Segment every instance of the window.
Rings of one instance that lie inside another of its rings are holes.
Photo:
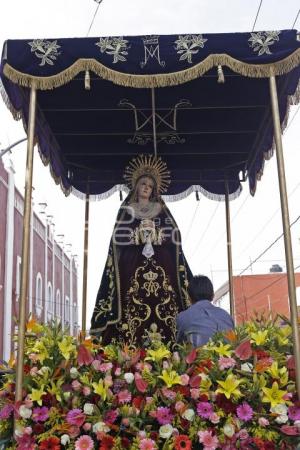
[[[56,294],[56,298],[55,307],[56,317],[57,319],[61,319],[61,298],[60,291],[61,290],[57,289]]]
[[[54,304],[52,290],[52,286],[50,282],[48,283],[47,292],[47,306],[48,316],[48,320],[52,320],[54,317]]]
[[[36,285],[35,304],[35,311],[38,318],[40,318],[42,314],[43,307],[42,300],[42,291],[43,293],[42,286],[42,278],[40,273],[38,273],[36,277]]]
[[[68,326],[70,325],[70,300],[68,296],[66,296],[65,299],[65,325]]]
[[[21,284],[21,261],[22,261],[20,256],[17,256],[16,269],[16,302],[20,301],[19,300]]]

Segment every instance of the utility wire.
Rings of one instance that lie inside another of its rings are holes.
[[[86,37],[88,37],[91,29],[93,25],[97,14],[101,3],[102,3],[103,0],[95,0],[97,4],[97,6],[93,17],[87,33]]]
[[[251,261],[251,263],[244,269],[238,274],[241,275],[248,269],[257,261],[272,247],[284,236],[284,233],[281,233],[274,241],[259,254],[260,255],[253,260],[255,261]],[[290,229],[295,223],[297,223],[300,218],[300,214],[290,225]]]
[[[256,24],[259,13],[263,2],[263,0],[260,0],[260,2],[256,15],[254,23],[252,28],[252,32],[253,32]]]
[[[245,298],[246,301],[249,300],[259,294],[273,285],[284,280],[286,280],[286,277],[282,277],[280,278],[279,278],[270,283],[266,286],[260,290],[256,292],[250,296]],[[295,267],[294,270],[296,270],[300,268],[300,265],[299,265]]]
[[[194,213],[189,226],[184,239],[185,239],[186,243],[188,238],[194,222],[198,211],[201,199],[201,196],[198,202],[197,200],[197,204],[195,208]]]
[[[297,13],[296,17],[291,28],[292,29],[293,29],[298,19],[300,12],[300,8]]]
[[[210,219],[209,220],[207,225],[200,239],[195,247],[195,248],[191,256],[195,256],[194,255],[197,251],[199,246],[203,239],[206,234],[207,230],[208,230],[213,219],[220,205],[220,202],[218,202],[212,214]]]

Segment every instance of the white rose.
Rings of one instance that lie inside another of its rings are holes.
[[[69,435],[65,434],[61,436],[61,444],[64,445],[68,445],[66,444],[70,443],[70,439]]]
[[[96,433],[101,432],[105,433],[109,432],[110,429],[109,428],[104,422],[97,422],[97,423],[93,425],[93,432]]]
[[[183,412],[182,417],[185,419],[189,421],[192,421],[195,415],[195,413],[193,409],[187,409]]]
[[[252,372],[253,368],[253,365],[250,363],[243,363],[241,366],[241,370],[245,372]]]
[[[131,384],[134,380],[134,378],[135,378],[133,373],[129,372],[124,374],[124,378],[127,383],[127,384]]]
[[[282,424],[287,422],[289,418],[288,417],[286,414],[281,414],[283,415],[279,415],[278,418],[277,416],[275,420],[278,424]]]
[[[76,379],[79,375],[79,373],[76,367],[72,367],[70,370],[70,375],[72,379]]]
[[[32,410],[28,408],[24,405],[21,405],[19,409],[19,413],[22,418],[26,419],[30,418],[32,414]]]
[[[284,404],[277,404],[277,405],[271,408],[270,407],[271,412],[272,412],[279,415],[286,415],[287,413],[287,406]]]
[[[91,403],[86,403],[84,406],[84,413],[87,415],[92,415],[94,411],[94,405]]]
[[[167,425],[162,425],[159,429],[159,436],[164,439],[168,439],[172,434],[173,432],[173,428],[171,424],[165,424]]]
[[[223,430],[223,431],[226,436],[231,438],[235,433],[235,429],[233,425],[229,423],[228,423],[224,425]]]

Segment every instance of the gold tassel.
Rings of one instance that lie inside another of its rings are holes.
[[[85,84],[85,90],[89,90],[91,89],[90,80],[90,74],[89,70],[86,70],[85,73],[85,80],[84,78]]]
[[[218,83],[224,83],[225,81],[225,79],[222,67],[221,65],[218,65],[217,69],[218,77]]]

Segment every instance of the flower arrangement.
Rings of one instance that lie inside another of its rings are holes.
[[[24,368],[24,383],[23,400],[17,404],[14,400],[15,378],[14,373],[5,375],[0,392],[0,439],[7,439],[6,448],[23,450],[46,449],[104,450],[113,449],[152,450],[213,449],[259,449],[264,450],[295,449],[299,443],[300,427],[300,404],[295,389],[295,363],[292,355],[291,330],[290,324],[256,319],[224,334],[218,334],[204,346],[196,349],[186,346],[178,347],[178,351],[173,351],[155,340],[149,348],[133,350],[115,345],[102,346],[95,340],[71,337],[62,331],[59,325],[40,325],[31,319],[27,325]],[[15,439],[12,438],[13,420],[15,420]]]

